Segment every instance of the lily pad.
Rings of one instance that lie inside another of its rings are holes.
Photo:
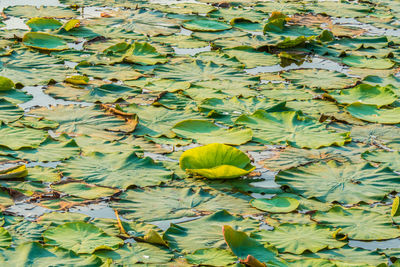
[[[26,22],[26,25],[31,28],[32,31],[42,31],[59,29],[63,24],[59,21],[55,19],[50,18],[46,18],[34,17],[36,18],[32,18]]]
[[[245,219],[239,216],[234,216],[223,210],[210,215],[205,216],[200,219],[178,224],[172,224],[164,234],[164,239],[169,243],[170,248],[185,252],[193,252],[199,249],[210,248],[225,248],[226,246],[223,235],[222,228],[225,225],[229,225],[236,230],[245,231],[253,231],[258,228],[258,222],[249,218]]]
[[[4,77],[0,76],[0,91],[7,91],[11,90],[15,88],[15,86],[14,82],[6,77]]]
[[[182,26],[188,30],[204,32],[202,31],[209,32],[216,32],[226,30],[232,28],[230,25],[220,21],[208,19],[195,19],[197,20],[193,20],[183,23]]]
[[[203,144],[220,143],[232,145],[238,145],[246,143],[252,139],[252,131],[249,129],[240,130],[242,129],[224,129],[217,126],[213,123],[209,121],[205,120],[186,120],[178,123],[171,129],[174,132],[180,137],[194,140],[198,143]]]
[[[357,118],[365,121],[386,124],[395,124],[400,123],[400,107],[389,109],[379,109],[377,105],[370,104],[370,105],[358,103],[354,103],[347,107],[347,111],[353,116]]]
[[[236,258],[230,251],[223,249],[213,248],[209,248],[211,249],[200,249],[195,251],[191,254],[187,254],[185,257],[186,261],[190,264],[198,265],[221,266],[225,266],[229,264],[233,264],[236,260]]]
[[[336,240],[333,236],[334,232],[328,228],[320,226],[314,223],[309,225],[297,224],[282,224],[271,231],[262,230],[254,233],[250,236],[259,241],[274,245],[281,252],[287,252],[297,254],[301,254],[307,250],[312,252],[316,252],[326,248],[330,249],[339,248],[345,245],[347,243]]]
[[[364,56],[347,56],[342,59],[342,62],[347,65],[353,67],[363,68],[376,69],[387,69],[392,68],[395,64],[396,63],[387,58],[368,58]]]
[[[356,164],[350,163],[346,163],[340,164],[334,161],[321,162],[295,168],[280,172],[276,177],[276,182],[281,185],[288,185],[294,192],[302,195],[308,198],[314,197],[321,201],[331,202],[335,201],[346,204],[354,204],[363,201],[370,203],[374,201],[380,201],[388,194],[393,191],[400,191],[400,182],[397,175],[387,168],[376,168],[369,164],[361,163]]]
[[[123,240],[117,237],[107,235],[103,230],[91,224],[83,222],[69,222],[47,230],[43,233],[43,237],[46,244],[60,247],[71,250],[77,253],[92,253],[97,250],[103,249],[114,250],[118,248],[123,244]]]
[[[333,71],[326,70],[320,69],[301,69],[297,70],[294,70],[282,73],[281,76],[286,79],[296,84],[308,87],[325,89],[325,90],[346,88],[352,86],[356,83],[357,79],[348,77],[345,74]]]
[[[277,56],[263,52],[258,52],[254,49],[250,47],[245,47],[240,47],[232,49],[223,51],[230,56],[236,57],[240,62],[244,63],[246,68],[254,68],[258,66],[270,66],[278,64],[280,60]]]
[[[265,143],[280,144],[287,143],[296,147],[317,148],[334,145],[340,146],[351,140],[349,139],[349,133],[337,133],[326,129],[325,125],[304,116],[300,113],[295,111],[269,112],[263,110],[259,110],[250,115],[242,115],[234,122],[237,124],[246,126],[252,128],[253,130],[255,140]]]
[[[400,231],[397,227],[392,225],[392,221],[389,216],[365,210],[355,208],[347,209],[337,206],[326,212],[316,212],[313,218],[322,225],[333,227],[341,228],[343,233],[347,234],[349,238],[359,240],[381,240],[395,238],[400,236]]]
[[[244,232],[235,230],[229,225],[223,225],[223,232],[225,241],[234,254],[239,258],[241,262],[246,262],[246,259],[250,256],[254,257],[259,261],[273,266],[277,266],[276,262],[279,261],[276,259],[277,253],[273,247],[268,247],[251,238]]]
[[[16,250],[8,250],[3,256],[0,260],[0,264],[4,265],[21,266],[44,266],[48,267],[52,266],[56,263],[60,266],[71,266],[94,267],[101,265],[102,263],[101,259],[93,255],[78,255],[73,252],[59,249],[57,250],[44,246],[38,242],[30,242],[21,244],[14,249]]]
[[[160,164],[156,164],[151,158],[140,158],[134,153],[113,153],[105,154],[96,152],[98,153],[93,153],[71,159],[62,164],[60,168],[65,176],[68,176],[74,179],[81,179],[90,184],[95,184],[103,186],[121,188],[125,189],[130,186],[147,186],[156,185],[168,181],[171,177],[172,173],[166,169]]]
[[[187,172],[193,174],[203,176],[210,179],[226,179],[235,178],[246,175],[255,169],[247,155],[233,147],[221,144],[216,143],[187,150],[180,156],[180,167]]]
[[[119,190],[109,188],[90,185],[83,183],[75,182],[70,183],[56,184],[51,186],[54,190],[62,192],[72,196],[80,197],[84,199],[95,199],[103,197],[108,197],[117,193]]]
[[[379,107],[392,104],[393,102],[397,100],[397,97],[390,87],[373,86],[365,84],[361,84],[353,88],[343,90],[338,94],[330,94],[338,103],[345,104],[350,104],[357,103],[377,105]]]
[[[130,243],[132,244],[127,244],[122,247],[118,249],[113,251],[108,250],[101,250],[94,253],[101,258],[106,259],[112,259],[113,263],[120,265],[134,265],[138,263],[151,264],[165,264],[170,261],[173,257],[172,253],[166,249],[153,245],[145,243]]]
[[[10,102],[7,100],[0,98],[0,122],[8,123],[16,120],[20,118],[24,113],[23,109]]]
[[[57,36],[45,33],[34,32],[30,32],[30,33],[25,34],[22,41],[24,45],[33,48],[50,51],[59,51],[68,49],[67,42]]]
[[[251,205],[256,208],[261,210],[264,211],[272,213],[288,213],[293,211],[296,210],[299,205],[299,201],[293,198],[287,197],[281,197],[277,196],[270,199],[254,199],[251,201]]]
[[[1,145],[10,149],[17,150],[23,148],[33,148],[37,147],[45,140],[48,135],[45,131],[28,128],[13,127],[0,123],[0,145]]]
[[[154,65],[159,63],[162,64],[167,62],[168,60],[167,58],[159,54],[155,48],[151,45],[147,43],[139,43],[135,42],[128,50],[125,55],[125,61],[132,63],[146,65]]]
[[[362,157],[365,159],[369,161],[380,163],[385,166],[387,166],[393,170],[397,172],[400,172],[400,152],[398,151],[389,152],[385,151],[368,151],[364,153],[363,152]]]

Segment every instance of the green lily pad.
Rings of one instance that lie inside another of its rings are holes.
[[[270,199],[254,199],[251,201],[251,205],[256,208],[261,210],[264,211],[272,213],[288,213],[293,211],[296,210],[299,205],[300,204],[298,200],[288,197],[281,197],[277,196]]]
[[[223,235],[222,228],[225,225],[231,225],[235,230],[246,231],[253,231],[258,228],[258,222],[248,218],[244,219],[239,216],[234,216],[223,210],[196,220],[177,224],[172,224],[164,234],[164,239],[169,243],[170,248],[187,253],[206,248],[225,248],[226,246]]]
[[[342,62],[347,65],[353,67],[363,68],[374,69],[387,69],[392,68],[395,64],[396,63],[387,58],[369,58],[362,56],[347,56],[342,59]]]
[[[386,124],[395,124],[400,123],[400,107],[389,109],[379,109],[377,105],[370,105],[358,103],[354,103],[347,107],[347,111],[353,116],[357,118],[365,121]]]
[[[123,244],[123,240],[117,237],[107,235],[104,231],[94,225],[83,222],[69,222],[56,227],[47,229],[43,234],[43,237],[46,244],[60,247],[71,250],[77,253],[92,253],[97,250],[103,249],[114,250],[118,248]]]
[[[5,99],[0,98],[0,122],[8,123],[14,121],[15,121],[20,118],[21,118],[24,113],[23,109],[19,107]]]
[[[5,252],[0,260],[0,264],[4,265],[19,266],[43,266],[47,267],[54,266],[55,263],[60,266],[71,266],[94,267],[101,265],[102,263],[101,259],[93,255],[78,255],[73,252],[59,249],[53,249],[43,245],[38,242],[29,242],[21,244],[13,250],[9,250]]]
[[[63,24],[59,21],[55,19],[50,18],[46,18],[34,17],[36,18],[32,18],[26,22],[26,25],[33,31],[38,31],[55,30],[60,28]]]
[[[104,250],[96,251],[95,254],[96,255],[103,259],[112,259],[113,263],[117,265],[134,265],[138,263],[151,264],[165,264],[170,261],[173,257],[172,253],[166,249],[153,245],[145,243],[130,243],[132,244],[127,244],[117,250],[111,251]]]
[[[193,174],[203,176],[210,179],[226,179],[235,178],[246,175],[255,169],[247,155],[236,148],[221,144],[216,143],[187,150],[180,156],[180,167],[187,172]]]
[[[10,56],[4,57],[0,57],[0,75],[13,80],[17,84],[21,84],[25,86],[42,85],[48,84],[51,81],[63,81],[67,75],[71,72],[67,67],[63,65],[63,61],[45,54],[26,49],[22,49],[20,50],[14,50]]]
[[[108,197],[117,193],[119,190],[109,188],[90,185],[83,183],[75,182],[71,182],[73,183],[56,184],[51,186],[54,190],[62,192],[67,194],[73,196],[79,197],[85,199],[96,199],[102,197]]]
[[[205,120],[186,120],[178,123],[171,129],[174,132],[180,137],[194,140],[198,143],[203,144],[220,143],[232,145],[240,145],[246,143],[252,139],[252,131],[249,129],[240,130],[242,129],[224,129],[217,126],[213,123],[209,121]]]
[[[397,172],[400,172],[400,152],[398,151],[389,152],[387,151],[368,151],[362,154],[362,158],[366,159],[366,160],[383,164],[385,166],[387,166],[393,170]]]
[[[58,106],[54,106],[49,109],[45,108],[34,109],[29,112],[31,114],[41,116],[47,119],[58,122],[60,125],[55,131],[58,133],[65,133],[75,135],[86,135],[98,137],[105,139],[112,140],[117,139],[117,132],[131,132],[135,129],[137,122],[135,117],[128,116],[127,120],[124,118],[120,118],[101,109],[100,106],[86,107],[81,107],[77,105],[64,106],[60,105]]]
[[[382,240],[400,237],[400,231],[397,227],[392,225],[392,221],[390,216],[355,208],[347,209],[337,206],[326,212],[316,212],[313,217],[316,221],[323,225],[340,228],[342,233],[347,234],[349,238],[359,240]]]
[[[281,76],[286,79],[296,84],[308,87],[326,89],[324,90],[346,88],[355,85],[357,79],[348,77],[344,74],[337,72],[327,70],[319,69],[300,69],[298,70],[294,70],[282,73]]]
[[[198,19],[194,20],[188,21],[182,24],[183,27],[189,30],[195,31],[206,32],[216,32],[226,30],[232,28],[230,25],[220,21],[208,19]]]
[[[12,238],[8,231],[5,228],[1,227],[0,228],[0,248],[4,249],[8,248],[11,244]]]
[[[90,184],[95,184],[103,186],[121,188],[125,189],[130,186],[146,186],[157,185],[170,179],[172,173],[166,169],[161,164],[157,164],[150,158],[139,158],[136,154],[131,152],[125,153],[115,153],[106,154],[100,153],[93,153],[71,159],[62,164],[60,168],[65,176],[68,176],[74,179],[81,179]]]
[[[246,262],[246,259],[248,259],[248,256],[252,256],[258,260],[272,266],[277,266],[276,264],[277,260],[276,257],[278,253],[273,247],[268,247],[251,238],[244,232],[235,230],[229,225],[223,225],[223,232],[225,241],[234,254],[239,258],[241,262]]]
[[[379,107],[392,104],[393,102],[397,100],[397,97],[390,87],[373,86],[365,84],[361,84],[353,88],[344,90],[343,90],[338,94],[330,94],[338,103],[343,104],[350,104],[357,103],[377,105]]]
[[[168,60],[167,58],[159,54],[155,48],[151,45],[147,43],[139,43],[135,42],[128,50],[126,53],[125,61],[132,63],[145,65],[149,65],[162,64],[167,62]]]
[[[3,124],[0,124],[0,145],[1,145],[10,149],[17,150],[23,148],[33,148],[37,147],[45,140],[48,135],[45,131],[27,128],[14,127]]]
[[[17,158],[26,159],[26,160],[47,162],[52,161],[58,161],[66,159],[79,154],[80,149],[74,140],[69,138],[65,136],[61,136],[56,140],[50,137],[49,137],[41,143],[39,147],[32,149],[26,149],[26,148],[11,152],[10,154]]]
[[[354,204],[363,201],[369,203],[375,201],[380,201],[388,194],[393,191],[400,191],[400,182],[397,175],[387,168],[376,168],[369,164],[363,163],[354,164],[352,163],[346,163],[340,164],[334,161],[321,162],[295,168],[280,172],[276,177],[276,182],[281,185],[288,185],[294,192],[302,195],[308,198],[314,197],[321,201],[331,202],[336,201],[346,204]]]
[[[259,110],[250,115],[242,115],[234,122],[237,124],[246,126],[252,128],[253,130],[255,140],[265,143],[279,144],[286,143],[296,147],[317,148],[334,145],[342,146],[349,141],[349,133],[338,133],[327,130],[325,125],[304,116],[300,113],[295,111],[269,112],[263,110]]]
[[[123,110],[134,113],[139,117],[139,123],[137,128],[134,133],[136,136],[145,135],[155,136],[157,137],[161,135],[171,136],[171,129],[174,125],[182,120],[187,119],[203,119],[198,113],[193,112],[189,110],[173,110],[162,107],[130,105]],[[172,137],[176,134],[172,133]]]
[[[37,223],[51,227],[55,227],[68,222],[84,221],[86,222],[91,218],[88,216],[80,213],[66,212],[49,212],[51,213],[46,213],[42,215],[37,219]]]
[[[287,252],[297,254],[301,254],[307,250],[312,252],[316,252],[326,248],[328,249],[339,248],[345,245],[347,243],[336,240],[333,236],[334,231],[316,224],[315,223],[306,225],[302,224],[290,224],[282,224],[271,231],[262,230],[251,235],[254,239],[273,245],[281,252]]]
[[[187,254],[185,257],[186,261],[190,264],[198,265],[217,266],[225,266],[231,264],[235,262],[237,258],[229,251],[224,249],[212,248],[208,248],[210,249],[200,249],[195,251],[191,254]]]
[[[135,70],[133,66],[126,64],[102,65],[93,65],[86,63],[81,63],[75,67],[76,70],[86,75],[96,78],[111,80],[118,80],[122,81],[129,80],[133,80],[137,79],[143,75],[139,72]]]
[[[31,181],[36,181],[46,182],[50,183],[59,181],[61,177],[61,176],[57,170],[53,168],[38,166],[33,167],[27,168],[28,174],[28,176],[24,179]]]
[[[13,6],[9,6],[3,11],[7,14],[18,17],[27,18],[40,17],[63,18],[71,18],[79,15],[79,11],[71,9],[71,8],[55,6],[43,6],[37,7],[30,5],[17,5]]]
[[[246,68],[254,68],[258,66],[270,66],[278,64],[280,60],[277,56],[263,52],[258,52],[254,49],[250,47],[245,47],[240,47],[232,49],[223,51],[230,56],[235,57],[241,62],[244,63]]]
[[[67,42],[57,36],[45,33],[34,32],[30,32],[26,34],[25,34],[22,41],[24,45],[28,46],[29,47],[38,49],[42,50],[55,51],[59,51],[68,49]]]
[[[212,62],[205,63],[197,59],[194,63],[186,63],[170,65],[164,65],[156,68],[155,73],[159,78],[174,79],[180,81],[195,82],[200,81],[223,80],[228,80],[241,82],[251,80],[255,80],[247,75],[242,71],[236,69],[218,65]]]

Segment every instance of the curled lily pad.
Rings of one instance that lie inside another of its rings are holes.
[[[25,165],[16,165],[16,166],[0,170],[0,179],[14,179],[26,177],[28,175],[28,171]]]
[[[182,154],[180,158],[180,167],[184,170],[189,173],[206,177],[212,179],[226,179],[235,178],[246,175],[256,168],[251,163],[249,157],[241,151],[233,147],[222,144],[215,143],[204,146],[190,149]]]
[[[300,204],[298,200],[293,198],[287,197],[281,197],[277,196],[270,199],[254,199],[250,202],[252,206],[256,208],[267,212],[276,213],[287,213],[296,210],[299,205]]]
[[[123,240],[117,237],[107,235],[103,230],[92,224],[81,222],[69,222],[53,228],[49,228],[43,233],[43,237],[46,244],[58,246],[71,250],[77,253],[92,253],[97,250],[103,249],[110,250],[114,250],[123,244]]]
[[[6,77],[4,77],[0,76],[0,91],[7,91],[12,89],[16,87],[15,86],[14,82],[10,79],[9,79]]]
[[[68,46],[66,41],[61,38],[51,34],[35,32],[30,32],[26,34],[25,34],[22,41],[24,45],[34,48],[42,50],[55,51],[59,51],[68,49]]]
[[[249,256],[255,257],[258,261],[267,263],[268,265],[275,266],[279,266],[278,261],[276,257],[278,253],[273,247],[269,247],[265,246],[261,243],[251,238],[244,232],[235,230],[229,225],[223,225],[223,232],[225,241],[234,254],[239,258],[241,262],[245,263]]]

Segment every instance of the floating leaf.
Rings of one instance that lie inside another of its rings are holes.
[[[207,249],[200,249],[195,251],[191,254],[187,254],[185,257],[186,261],[190,264],[198,265],[221,266],[225,266],[229,264],[233,264],[236,260],[236,258],[232,253],[227,250],[215,248],[211,248]]]
[[[377,105],[370,105],[358,103],[354,103],[347,107],[347,111],[353,116],[359,119],[364,120],[370,122],[375,122],[385,124],[395,124],[400,123],[400,108],[398,107],[390,109],[379,109]]]
[[[387,58],[370,58],[362,56],[357,56],[353,55],[355,56],[348,56],[343,58],[342,61],[343,63],[352,67],[364,68],[375,69],[387,69],[392,68],[395,64],[396,63]]]
[[[389,216],[365,210],[355,208],[347,209],[337,206],[326,212],[316,212],[313,217],[316,221],[323,225],[334,227],[341,228],[343,233],[348,235],[349,239],[364,240],[381,240],[395,238],[400,236],[400,231],[397,227],[392,225],[392,221]]]
[[[8,231],[2,227],[0,227],[0,248],[4,249],[8,248],[11,244],[12,238]]]
[[[240,130],[242,129],[231,129],[227,130],[217,126],[213,123],[209,121],[205,120],[187,120],[177,123],[171,130],[174,132],[180,137],[194,140],[198,143],[203,144],[220,143],[232,145],[238,145],[246,143],[252,139],[252,131],[249,129]]]
[[[131,153],[112,153],[108,154],[98,153],[93,153],[83,156],[70,159],[61,165],[61,168],[64,175],[76,179],[81,179],[88,183],[104,186],[121,188],[125,189],[130,186],[146,186],[157,185],[170,179],[172,173],[164,168],[163,168],[161,164],[157,164],[150,158],[139,158],[135,153]]]
[[[350,133],[337,133],[326,129],[326,126],[307,117],[301,115],[301,113],[295,111],[267,112],[263,110],[259,110],[250,115],[242,115],[234,122],[237,124],[244,125],[253,129],[255,140],[265,143],[279,144],[286,143],[296,147],[314,148],[318,148],[326,146],[336,145],[340,146],[343,145],[350,140],[348,136]]]
[[[164,234],[164,238],[169,244],[172,249],[184,252],[193,252],[199,249],[210,248],[226,248],[223,235],[221,228],[225,225],[231,225],[235,230],[246,231],[252,231],[258,228],[258,222],[249,218],[245,219],[239,216],[234,216],[223,210],[196,220],[182,223],[178,225],[172,224]]]
[[[168,59],[158,53],[156,49],[151,45],[147,43],[141,43],[135,42],[127,51],[125,54],[125,61],[132,63],[146,65],[154,65],[160,63],[162,64],[167,62],[169,60]]]
[[[263,52],[258,52],[252,48],[250,47],[240,47],[232,49],[223,51],[230,56],[236,57],[238,60],[245,64],[246,68],[254,68],[258,66],[270,66],[278,64],[280,61],[280,59],[274,55]]]
[[[59,29],[63,24],[59,21],[55,19],[49,18],[44,18],[36,17],[29,19],[26,23],[26,25],[31,28],[32,31],[39,31],[52,30]]]
[[[221,144],[216,143],[187,150],[180,156],[180,167],[184,170],[189,173],[206,177],[212,179],[226,179],[235,178],[246,175],[256,168],[252,166],[248,156],[236,148]]]
[[[276,177],[276,182],[281,185],[288,185],[294,192],[302,195],[308,198],[314,197],[321,201],[331,202],[335,201],[346,204],[354,204],[361,201],[370,202],[382,200],[384,196],[393,191],[400,191],[400,182],[397,175],[387,168],[376,168],[369,164],[361,163],[356,164],[348,163],[339,164],[333,160],[328,162],[321,162],[295,168],[280,172]]]
[[[47,229],[43,234],[43,237],[46,244],[50,245],[59,246],[63,248],[71,250],[77,253],[92,253],[97,250],[104,249],[111,250],[115,250],[123,244],[123,240],[116,237],[107,235],[103,230],[91,224],[83,222],[69,222],[56,227]]]
[[[400,152],[396,151],[391,152],[383,151],[368,151],[364,153],[363,152],[362,157],[366,160],[383,164],[385,166],[387,166],[393,170],[397,172],[400,172]]]
[[[24,112],[21,108],[17,106],[5,99],[0,98],[0,122],[8,123],[16,120],[23,116]]]
[[[301,69],[297,70],[294,70],[282,73],[281,76],[286,79],[291,81],[293,83],[304,86],[314,88],[319,88],[328,90],[331,89],[336,89],[350,87],[356,83],[356,79],[348,77],[344,74],[338,72],[320,69]]]
[[[32,148],[37,147],[45,140],[48,135],[45,131],[27,128],[14,127],[10,126],[0,123],[0,145],[4,146],[10,149],[17,150],[23,148]]]
[[[270,199],[254,199],[251,201],[251,205],[256,208],[261,210],[264,211],[272,213],[288,213],[293,211],[296,210],[299,205],[300,204],[298,200],[288,197],[281,197],[277,196]]]
[[[30,32],[30,33],[25,34],[22,41],[24,45],[34,48],[42,50],[55,51],[59,51],[63,50],[68,49],[67,42],[62,39],[54,35],[49,34],[45,33],[34,32]]]
[[[173,258],[173,254],[167,250],[150,244],[144,243],[130,243],[132,244],[127,244],[120,248],[116,250],[112,251],[107,251],[101,250],[94,253],[101,258],[106,259],[112,259],[115,264],[120,265],[120,264],[125,265],[133,265],[137,263],[152,264],[165,264]]]
[[[194,31],[195,31],[216,32],[226,30],[231,28],[231,26],[230,25],[220,21],[208,19],[195,19],[197,20],[193,20],[185,22],[182,26],[187,29]]]
[[[326,248],[330,249],[339,248],[345,245],[345,242],[338,241],[333,237],[334,231],[316,224],[315,223],[306,225],[298,224],[287,224],[281,224],[271,231],[262,230],[251,235],[251,236],[257,240],[276,246],[280,252],[287,252],[297,254],[301,254],[305,251],[308,250],[312,252],[316,252]]]
[[[71,182],[73,183],[66,183],[53,185],[51,186],[54,190],[59,191],[60,191],[69,195],[80,197],[84,199],[96,199],[102,197],[108,197],[117,193],[118,191],[119,190],[109,188],[90,185],[83,183],[75,182]]]
[[[241,262],[245,262],[249,255],[255,258],[259,261],[273,266],[277,265],[278,260],[276,259],[277,253],[272,247],[267,247],[255,240],[251,238],[244,232],[235,230],[229,225],[223,225],[223,233],[225,241],[234,254],[239,258]],[[281,265],[284,266],[284,264]]]
[[[338,103],[345,104],[352,104],[358,102],[364,104],[370,104],[377,105],[378,107],[391,104],[398,99],[397,98],[396,94],[392,91],[390,87],[373,86],[365,84],[361,84],[353,88],[344,90],[343,90],[338,94],[330,94]]]

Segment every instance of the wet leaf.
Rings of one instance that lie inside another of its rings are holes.
[[[299,205],[300,204],[298,200],[288,197],[283,197],[277,196],[270,199],[254,199],[251,201],[251,205],[256,208],[261,210],[264,211],[272,213],[288,213],[293,211],[296,210]]]

